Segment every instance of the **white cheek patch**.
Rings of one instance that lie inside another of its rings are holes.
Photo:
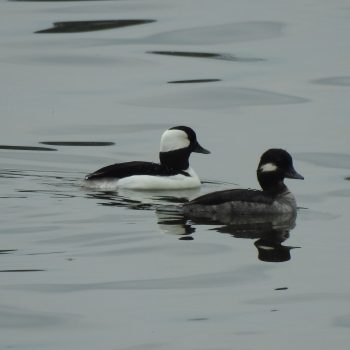
[[[277,170],[278,168],[275,164],[271,163],[265,163],[267,164],[263,164],[260,168],[261,172],[273,172]]]
[[[190,141],[188,138],[187,134],[183,131],[174,129],[175,130],[166,130],[163,134],[161,138],[160,147],[160,151],[163,152],[173,151],[174,150],[188,147],[190,145]]]

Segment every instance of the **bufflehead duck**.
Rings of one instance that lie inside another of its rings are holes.
[[[213,221],[222,221],[230,215],[258,215],[296,213],[296,201],[294,196],[284,183],[284,178],[299,179],[304,179],[303,176],[297,173],[294,168],[292,158],[289,153],[281,149],[268,149],[261,157],[257,170],[257,177],[262,190],[242,189],[235,189],[219,191],[207,194],[194,199],[183,206],[185,216],[191,219],[205,219]]]
[[[190,127],[184,126],[176,126],[165,131],[161,137],[159,158],[161,164],[142,161],[134,161],[110,165],[102,168],[90,174],[85,177],[85,183],[89,186],[98,187],[102,189],[121,188],[136,190],[166,190],[187,189],[199,187],[201,184],[199,177],[189,165],[189,157],[192,152],[207,154],[211,153],[202,147],[197,141],[196,134]]]

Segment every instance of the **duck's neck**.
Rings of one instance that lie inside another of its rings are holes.
[[[179,149],[172,151],[165,152],[161,152],[159,153],[160,163],[161,165],[170,170],[187,170],[189,167],[189,161],[190,151],[186,148],[181,148],[183,149]]]
[[[263,191],[267,192],[272,195],[278,195],[288,191],[288,190],[287,186],[283,183],[284,178],[275,173],[271,174],[272,173],[258,173],[257,175],[259,184],[263,190]]]

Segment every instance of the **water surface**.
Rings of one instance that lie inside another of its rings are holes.
[[[2,125],[0,129],[1,277],[0,327],[2,348],[23,349],[221,349],[280,349],[347,349],[350,340],[348,303],[350,299],[348,226],[350,161],[348,103],[350,7],[342,1],[324,2],[299,0],[282,4],[275,0],[246,2],[181,0],[176,2],[147,0],[143,1],[1,1],[0,110]],[[305,177],[305,181],[285,181],[295,195],[300,208],[295,220],[268,220],[236,218],[227,222],[193,222],[181,216],[181,204],[206,192],[238,187],[257,188],[256,169],[260,155],[269,147],[283,147],[293,155],[295,168]],[[175,192],[98,191],[83,186],[84,175],[105,165],[132,160],[158,161],[160,135],[167,127],[187,124],[195,129],[200,143],[212,151],[210,155],[192,154],[190,163],[204,182],[200,190]],[[41,29],[55,32],[37,34]],[[113,27],[117,24],[141,24]]]

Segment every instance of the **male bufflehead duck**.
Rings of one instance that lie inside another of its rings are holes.
[[[296,213],[296,201],[294,196],[284,183],[284,178],[299,179],[304,179],[303,176],[297,173],[294,168],[292,158],[289,153],[281,149],[268,149],[261,157],[257,170],[257,177],[262,190],[242,189],[234,189],[215,192],[204,195],[194,199],[184,205],[184,215],[191,219],[205,219],[215,221],[221,221],[231,215],[256,215]]]
[[[202,147],[197,141],[196,134],[191,128],[184,126],[177,126],[169,129],[164,132],[161,138],[159,158],[160,158],[160,164],[142,161],[134,161],[110,165],[102,168],[86,176],[85,179],[88,186],[98,187],[104,189],[119,188],[123,188],[135,190],[166,190],[187,189],[199,187],[201,184],[199,177],[189,165],[189,157],[192,152],[207,154],[211,153]]]

